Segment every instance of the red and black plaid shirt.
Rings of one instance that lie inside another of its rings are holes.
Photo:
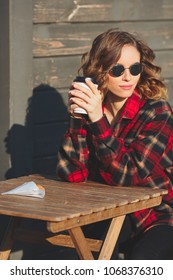
[[[168,194],[163,197],[163,201],[161,205],[151,209],[147,209],[136,212],[132,215],[138,230],[145,229],[156,224],[168,224],[173,226],[173,114],[172,110],[167,102],[163,100],[158,101],[142,99],[136,91],[126,102],[119,118],[112,126],[105,116],[95,123],[89,123],[84,119],[70,118],[69,128],[64,136],[64,139],[58,155],[57,174],[64,180],[72,182],[80,182],[88,179],[95,180],[111,185],[134,186],[145,186],[153,188],[164,188],[168,190]]]

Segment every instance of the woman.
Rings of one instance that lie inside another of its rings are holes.
[[[118,31],[112,29],[97,36],[93,43],[90,51],[83,56],[81,69],[85,77],[92,77],[98,82],[98,90],[90,80],[86,79],[87,88],[73,81],[70,93],[69,103],[70,123],[58,155],[57,173],[64,180],[71,182],[80,182],[88,179],[95,180],[111,185],[134,186],[143,186],[153,188],[164,188],[168,190],[168,194],[164,196],[162,204],[157,207],[136,212],[129,216],[130,228],[129,236],[133,236],[133,246],[127,247],[128,259],[171,259],[173,255],[173,172],[173,116],[171,106],[166,102],[167,94],[166,87],[160,77],[161,68],[154,63],[155,54],[142,40],[127,32]],[[88,112],[87,118],[74,113],[74,109],[79,106]]]

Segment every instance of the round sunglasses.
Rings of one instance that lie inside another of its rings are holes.
[[[131,75],[135,76],[139,75],[142,71],[142,64],[140,63],[136,63],[132,64],[129,68],[125,68],[123,65],[119,64],[117,64],[111,68],[110,73],[110,75],[114,77],[118,77],[122,75],[124,73],[125,69],[129,69]]]

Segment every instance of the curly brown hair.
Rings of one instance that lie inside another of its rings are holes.
[[[78,72],[83,71],[83,75],[89,77],[93,77],[97,81],[100,90],[105,97],[107,90],[108,72],[115,63],[115,62],[119,60],[123,46],[128,45],[134,46],[139,52],[141,57],[142,69],[143,69],[137,87],[138,92],[144,97],[157,100],[162,98],[165,99],[167,98],[167,88],[160,76],[161,68],[154,63],[155,55],[153,50],[142,40],[135,35],[128,32],[122,31],[118,31],[115,29],[109,29],[109,30],[97,36],[94,40],[91,48],[89,52],[85,53],[82,57],[82,64]]]

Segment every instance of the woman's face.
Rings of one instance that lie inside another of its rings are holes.
[[[127,98],[131,96],[140,78],[141,73],[135,76],[130,73],[130,69],[128,69],[129,67],[135,63],[140,63],[140,54],[138,50],[133,46],[129,45],[124,45],[122,49],[120,59],[114,64],[121,64],[125,69],[122,75],[118,77],[114,77],[111,73],[108,73],[108,84],[107,84],[109,92],[110,92],[116,96],[122,98]]]

